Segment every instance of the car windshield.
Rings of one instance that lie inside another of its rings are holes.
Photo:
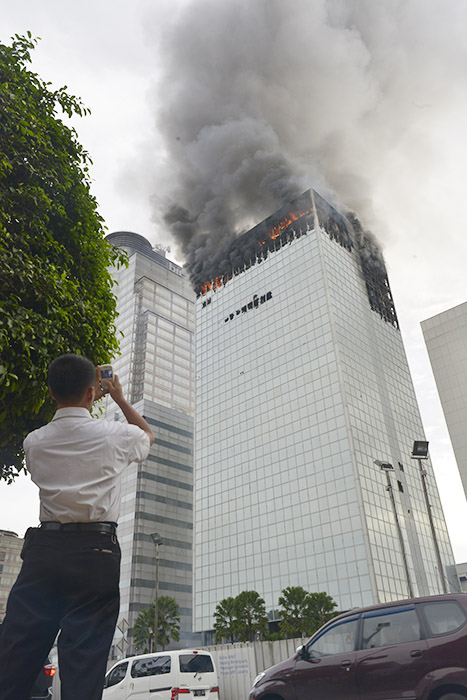
[[[211,657],[206,654],[192,653],[194,654],[183,654],[179,656],[180,670],[183,673],[201,673],[214,672],[214,669]]]

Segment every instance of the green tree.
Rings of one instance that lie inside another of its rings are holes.
[[[169,596],[160,596],[158,599],[158,627],[157,644],[164,649],[169,644],[170,640],[178,641],[180,637],[180,620],[179,607],[174,598]],[[145,609],[140,612],[135,622],[133,633],[133,637],[136,648],[141,653],[149,653],[153,647],[155,612],[155,603],[152,603]]]
[[[267,633],[268,627],[268,618],[266,614],[265,602],[256,591],[242,591],[235,599],[235,616],[236,618],[234,628],[238,639],[243,642],[248,641],[254,641],[257,633],[262,635]]]
[[[265,635],[263,638],[266,641],[279,641],[283,639],[284,639],[284,635],[279,632],[273,632]]]
[[[139,653],[149,653],[152,649],[153,632],[154,628],[155,606],[153,603],[139,613],[134,625],[133,632],[133,640],[136,648]]]
[[[292,586],[284,589],[278,600],[280,606],[280,620],[279,627],[284,638],[296,638],[309,635],[310,621],[310,599],[309,594],[302,586]]]
[[[313,633],[329,620],[336,616],[337,612],[336,613],[337,604],[330,595],[324,592],[314,592],[308,594],[309,600],[309,604],[310,626],[308,632],[309,636]]]
[[[48,364],[52,358],[67,351],[83,354],[96,363],[108,363],[119,349],[115,329],[116,306],[109,266],[122,263],[126,257],[104,240],[103,221],[97,210],[96,199],[91,195],[88,168],[91,159],[78,141],[75,129],[64,124],[57,114],[84,116],[87,112],[80,100],[68,94],[65,87],[54,90],[28,67],[36,41],[29,32],[27,37],[14,36],[11,45],[0,44],[0,463],[0,476],[10,482],[22,468],[22,441],[27,433],[50,420],[55,407],[47,392],[46,377]]]
[[[235,627],[236,619],[236,610],[235,599],[232,597],[228,597],[222,600],[216,607],[214,615],[215,620],[214,624],[215,634],[215,642],[220,643],[224,639],[229,639],[232,644],[235,642],[235,637],[236,631]]]
[[[281,621],[280,626],[281,631],[285,638],[292,638],[311,635],[326,622],[337,614],[335,610],[337,604],[326,592],[310,593],[299,586],[285,588],[279,598],[280,612]]]
[[[158,645],[161,645],[163,650],[169,644],[170,640],[178,641],[180,637],[180,618],[179,607],[174,598],[169,596],[159,596],[158,601]]]

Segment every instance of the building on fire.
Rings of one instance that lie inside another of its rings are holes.
[[[215,608],[220,600],[254,588],[264,599],[273,618],[281,591],[287,586],[302,586],[309,591],[327,591],[342,609],[458,589],[454,560],[430,459],[424,461],[434,531],[430,526],[419,465],[411,456],[414,441],[425,438],[384,263],[376,247],[355,218],[340,214],[312,189],[233,242],[231,252],[213,276],[196,287],[196,350],[194,596],[194,631],[204,631],[209,642]]]

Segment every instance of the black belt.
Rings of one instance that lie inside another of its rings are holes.
[[[103,534],[108,534],[115,535],[117,530],[117,524],[109,522],[79,522],[63,523],[51,521],[41,522],[40,528],[46,530],[50,530],[64,532],[77,532],[86,531],[99,532]]]

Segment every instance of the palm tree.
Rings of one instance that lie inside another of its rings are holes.
[[[279,626],[284,638],[295,638],[303,636],[307,636],[310,623],[310,604],[309,595],[303,587],[299,586],[292,586],[284,589],[278,600],[281,607],[280,614],[280,621]]]
[[[283,590],[278,602],[281,606],[280,614],[281,618],[280,627],[282,634],[287,638],[303,636],[310,636],[326,622],[337,614],[335,610],[337,603],[326,592],[308,592],[300,586],[288,587]]]
[[[309,599],[309,604],[311,628],[310,629],[309,634],[313,633],[329,620],[339,614],[335,611],[337,604],[330,595],[324,592],[308,593]]]
[[[139,613],[134,625],[133,632],[133,638],[135,646],[138,652],[143,653],[148,653],[151,649],[151,640],[153,636],[154,623],[155,607],[153,603]]]
[[[169,643],[171,638],[175,641],[179,641],[180,637],[180,620],[179,607],[174,598],[170,596],[160,596],[158,599],[158,630],[157,641],[161,644],[163,651]]]
[[[236,619],[234,627],[240,641],[254,641],[256,634],[263,634],[267,633],[268,627],[268,618],[266,614],[265,602],[256,591],[242,591],[235,599],[235,613]]]
[[[169,596],[160,596],[158,599],[158,612],[157,639],[163,650],[169,644],[170,640],[178,641],[180,637],[180,622],[179,607],[174,598]],[[151,643],[154,633],[155,603],[152,603],[145,609],[141,611],[136,620],[133,631],[134,642],[137,649],[141,653],[149,653],[151,650]]]
[[[215,642],[217,643],[222,642],[223,639],[228,638],[233,645],[235,638],[235,599],[232,597],[228,597],[222,600],[216,607],[214,615],[215,621],[214,625],[215,633]]]

